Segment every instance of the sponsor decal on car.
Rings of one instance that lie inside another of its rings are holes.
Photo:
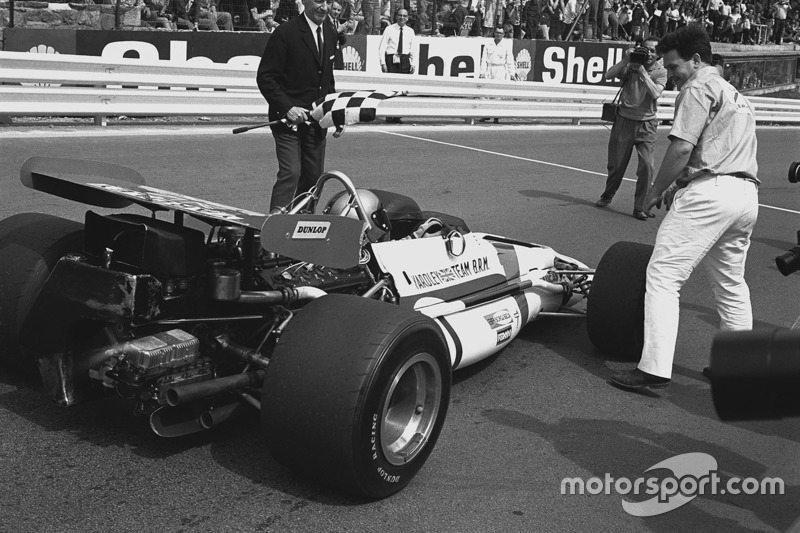
[[[218,219],[227,220],[233,222],[243,221],[242,215],[255,216],[264,216],[263,214],[249,211],[187,196],[146,186],[141,186],[136,190],[110,184],[100,183],[86,183],[87,186],[107,191],[122,196],[178,210]]]
[[[444,268],[430,271],[407,275],[413,285],[418,289],[424,289],[447,284],[489,270],[489,264],[488,257],[482,257],[453,264]]]
[[[488,324],[492,329],[495,329],[511,324],[513,319],[510,313],[507,309],[502,309],[491,314],[483,316]]]
[[[496,345],[500,346],[499,345],[506,342],[510,340],[512,335],[512,330],[511,326],[507,326],[497,332],[497,340]]]
[[[322,240],[326,239],[330,226],[331,222],[313,221],[298,221],[291,238],[294,239],[318,239]]]

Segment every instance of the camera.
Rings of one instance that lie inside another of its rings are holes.
[[[762,330],[748,331],[722,331],[715,336],[711,351],[711,374],[713,403],[720,419],[725,421],[779,419],[786,417],[800,417],[800,331],[787,329]]]
[[[647,47],[639,46],[632,51],[629,56],[629,64],[637,64],[641,65],[645,64],[649,61],[650,57],[650,51]]]
[[[800,269],[800,231],[798,231],[797,238],[798,245],[784,253],[776,257],[775,261],[778,269],[785,277]],[[791,183],[798,183],[800,180],[800,162],[796,161],[791,163],[788,173],[788,181]]]

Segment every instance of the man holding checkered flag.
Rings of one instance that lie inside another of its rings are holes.
[[[270,211],[277,212],[287,206],[299,194],[310,190],[324,170],[324,165],[327,130],[315,122],[309,122],[309,108],[313,102],[335,91],[333,64],[337,39],[336,30],[326,21],[333,0],[303,0],[304,12],[282,24],[274,31],[267,42],[256,76],[257,85],[269,105],[269,115],[279,167],[270,202]]]

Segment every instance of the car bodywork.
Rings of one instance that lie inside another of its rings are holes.
[[[266,214],[232,207],[148,186],[137,172],[115,164],[34,157],[24,163],[20,178],[27,187],[102,208],[120,209],[135,204],[150,211],[150,215],[131,213],[98,214],[88,210],[83,224],[83,249],[59,258],[31,304],[18,334],[26,355],[35,358],[49,397],[67,406],[110,390],[132,400],[136,412],[149,416],[152,429],[161,436],[176,436],[213,427],[233,415],[243,404],[265,409],[253,392],[264,386],[273,352],[310,302],[335,294],[353,295],[350,305],[358,305],[359,297],[427,316],[438,328],[437,340],[409,360],[419,364],[411,382],[449,389],[449,375],[443,377],[424,353],[435,352],[440,341],[449,359],[449,371],[465,367],[500,351],[529,323],[542,315],[581,316],[574,306],[588,295],[594,272],[584,264],[549,247],[470,230],[461,218],[421,210],[414,200],[392,192],[369,191],[382,202],[368,209],[363,197],[367,194],[341,172],[326,172],[311,192],[300,196],[280,214]],[[408,443],[436,437],[430,428],[437,416],[421,421],[415,418],[425,407],[419,404],[410,411],[409,436],[383,446],[385,456],[406,457],[394,449],[420,449]],[[333,181],[342,184],[350,216],[316,208],[325,185]],[[407,366],[402,365],[381,401],[388,405]],[[390,408],[383,406],[385,433],[396,424]],[[318,344],[324,345],[327,339],[312,326],[305,336],[319,335]],[[432,405],[447,401],[447,395],[434,391]],[[203,223],[205,232],[186,223],[188,218]],[[351,327],[371,329],[368,317]],[[385,493],[362,490],[369,497],[382,497]],[[172,213],[172,219],[155,217],[160,212]],[[332,353],[348,349],[331,345]],[[427,396],[417,391],[412,399]]]

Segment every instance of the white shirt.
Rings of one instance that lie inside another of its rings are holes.
[[[398,48],[400,33],[400,26],[396,23],[388,26],[384,31],[379,47],[379,58],[381,66],[386,66],[386,55],[404,54],[408,54],[411,66],[416,70],[416,60],[414,51],[416,47],[415,37],[415,33],[413,29],[407,26],[403,26],[403,50],[399,52]]]
[[[317,43],[317,28],[319,28],[322,26],[317,24],[312,20],[304,13],[303,13],[311,29],[313,38],[315,43]],[[324,30],[320,32],[322,42],[324,47]],[[318,52],[322,52],[318,50]]]

